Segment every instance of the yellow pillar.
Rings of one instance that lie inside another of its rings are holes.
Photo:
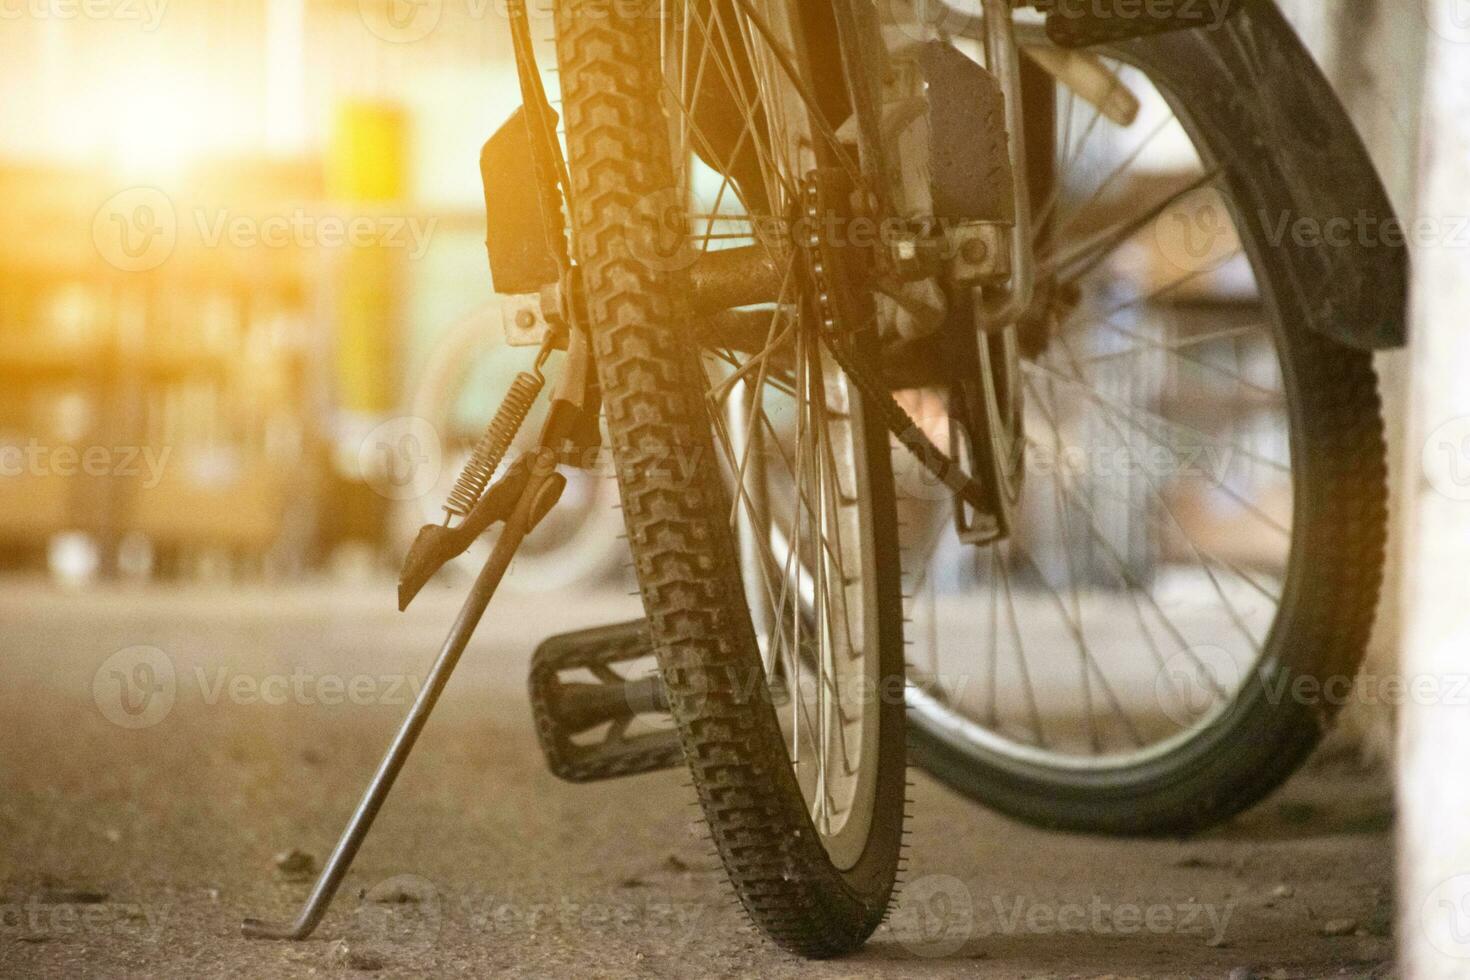
[[[391,411],[396,402],[396,369],[399,338],[395,335],[398,281],[392,250],[379,245],[357,246],[345,246],[337,292],[336,383],[339,408],[369,416]],[[378,102],[347,102],[337,108],[327,160],[327,187],[329,198],[349,216],[380,213],[402,203],[406,195],[407,117],[402,107]]]

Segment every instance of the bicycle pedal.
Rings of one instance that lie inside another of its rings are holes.
[[[665,688],[652,662],[653,651],[643,619],[554,636],[539,645],[533,656],[529,685],[537,735],[551,773],[564,780],[578,784],[680,767],[683,763],[682,749],[670,714]]]

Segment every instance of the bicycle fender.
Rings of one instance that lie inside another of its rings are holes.
[[[1287,274],[1273,277],[1272,288],[1294,288],[1312,312],[1311,328],[1356,349],[1379,350],[1403,346],[1407,341],[1406,315],[1410,273],[1406,236],[1359,134],[1313,59],[1272,0],[1245,0],[1237,14],[1217,29],[1162,34],[1117,44],[1107,51],[1147,70],[1151,60],[1184,58],[1222,68],[1232,84],[1221,86],[1203,80],[1220,76],[1201,71],[1194,81],[1176,78],[1169,93],[1185,125],[1208,132],[1240,211],[1237,222],[1261,222],[1271,261],[1284,266]]]

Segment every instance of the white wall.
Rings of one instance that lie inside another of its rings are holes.
[[[1404,669],[1408,677],[1433,680],[1440,695],[1425,702],[1409,699],[1400,749],[1400,934],[1406,976],[1419,980],[1470,976],[1470,704],[1452,695],[1456,680],[1470,675],[1470,386],[1465,380],[1470,354],[1470,241],[1438,240],[1417,254],[1411,406],[1405,455],[1407,564],[1404,585]],[[1423,102],[1419,216],[1449,226],[1470,217],[1470,21],[1460,0],[1426,0],[1426,8],[1434,18]]]

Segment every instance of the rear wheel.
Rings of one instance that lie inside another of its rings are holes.
[[[1206,57],[1189,37],[1175,35],[1122,45],[1090,65],[1112,80],[1105,113],[1039,71],[1025,109],[1042,121],[1028,136],[1028,157],[1056,164],[1033,182],[1046,316],[1020,329],[1026,462],[1010,537],[980,549],[957,541],[946,503],[908,494],[916,571],[910,709],[915,761],[973,798],[1037,825],[1119,834],[1181,833],[1211,826],[1252,804],[1290,775],[1318,741],[1360,664],[1377,600],[1387,515],[1383,432],[1371,356],[1322,335],[1331,313],[1311,304],[1272,238],[1272,215],[1292,214],[1293,188],[1255,131],[1240,103],[1273,96],[1239,89],[1221,57]],[[1229,91],[1231,102],[1201,102],[1199,93]],[[1302,76],[1300,87],[1325,86],[1320,77]],[[1125,92],[1142,104],[1132,119]],[[915,407],[933,398],[915,391]]]

